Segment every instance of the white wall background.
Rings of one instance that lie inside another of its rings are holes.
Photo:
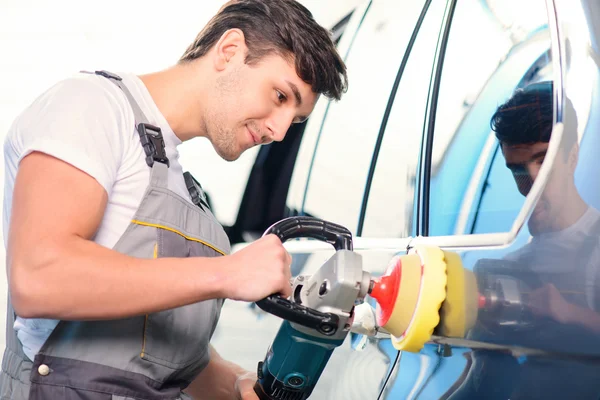
[[[95,70],[100,69],[144,73],[168,67],[174,63],[208,20],[225,1],[221,0],[172,1],[106,0],[99,2],[77,0],[0,0],[0,139],[2,139],[16,115],[44,90],[59,80],[81,70]],[[181,159],[183,166],[194,173],[217,202],[216,214],[225,224],[234,222],[238,198],[243,191],[248,172],[256,152],[247,154],[236,163],[226,163],[215,156],[207,142],[199,140],[181,147]],[[351,10],[361,0],[299,0],[312,11],[318,22],[329,27]],[[6,278],[3,272],[0,276],[0,350],[4,349],[6,306]],[[5,271],[5,248],[0,245],[0,270]],[[0,183],[4,181],[3,155],[0,151]],[[202,174],[207,171],[219,170],[218,174]]]

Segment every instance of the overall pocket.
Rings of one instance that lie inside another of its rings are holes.
[[[178,369],[192,365],[198,366],[208,361],[208,346],[220,312],[221,300],[208,300],[202,302],[147,315],[144,326],[144,334],[141,355],[143,359],[174,369]],[[197,256],[200,250],[202,256],[207,257],[219,256],[220,254],[202,243],[188,239],[178,233],[163,229],[157,229],[157,245],[155,251],[155,258]],[[181,279],[188,279],[182,275]]]

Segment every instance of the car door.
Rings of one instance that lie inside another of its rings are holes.
[[[425,2],[381,0],[366,3],[363,16],[355,12],[348,26],[357,23],[355,35],[344,34],[340,47],[348,46],[347,64],[351,83],[347,95],[339,102],[320,102],[307,125],[295,163],[286,206],[290,215],[310,215],[346,226],[355,236],[354,249],[363,256],[364,268],[377,276],[382,274],[392,256],[407,249],[412,221],[411,215],[395,222],[395,226],[387,228],[398,233],[391,241],[387,237],[361,238],[358,231],[361,218],[366,184],[373,176],[372,166],[375,149],[381,140],[394,146],[393,153],[381,152],[381,169],[376,175],[395,173],[399,180],[398,185],[406,185],[406,193],[414,193],[414,179],[406,179],[416,168],[423,129],[424,101],[420,111],[404,109],[407,103],[401,99],[393,106],[397,90],[394,85],[404,68],[405,53],[408,46],[414,49],[414,33],[423,13]],[[357,399],[376,398],[392,368],[397,354],[388,340],[368,339],[350,334],[345,343],[335,351],[314,392],[312,398],[343,399]],[[226,301],[213,343],[224,356],[237,361],[246,368],[254,370],[257,362],[262,360],[281,323],[280,319],[265,313],[254,306]],[[329,246],[313,240],[298,240],[285,244],[293,258],[292,275],[314,273],[334,252]],[[410,124],[412,137],[401,147],[400,136],[406,119],[415,119]],[[398,171],[393,171],[393,159],[399,156],[407,161]],[[420,84],[426,93],[431,72],[420,76]],[[385,190],[378,185],[372,200],[376,206]],[[429,51],[423,51],[432,61],[435,54],[435,39],[430,41]],[[389,137],[383,138],[382,120],[389,121]],[[378,218],[377,209],[371,209],[367,221]],[[439,29],[440,15],[438,21],[431,19],[427,25]],[[247,328],[232,336],[230,332],[238,330],[241,325]],[[366,224],[365,229],[370,231],[376,224]],[[411,63],[410,69],[418,69],[420,65]],[[411,204],[413,198],[401,198]]]
[[[289,198],[290,209],[299,209],[299,214],[323,217],[348,226],[355,235],[355,250],[362,254],[365,268],[376,276],[381,275],[393,256],[405,253],[406,245],[415,231],[413,211],[419,151],[422,140],[423,124],[437,39],[444,13],[445,4],[428,2],[423,3],[407,44],[407,50],[396,57],[396,69],[388,70],[395,73],[394,80],[390,80],[390,94],[385,102],[379,100],[379,107],[366,107],[364,114],[375,114],[380,124],[376,135],[361,139],[361,149],[373,149],[373,155],[335,154],[335,147],[345,150],[345,142],[349,140],[347,133],[358,135],[367,133],[358,125],[346,130],[323,129],[320,135],[332,135],[328,138],[318,137],[319,146],[315,153],[306,158],[314,167],[309,173],[295,172]],[[386,335],[372,338],[351,334],[349,345],[353,351],[337,350],[328,368],[332,368],[339,361],[341,371],[326,398],[377,398],[382,381],[373,377],[387,378],[397,364],[397,352]],[[314,259],[319,266],[323,259],[314,249],[308,256],[306,269],[310,268],[310,260]],[[393,15],[390,3],[379,2],[379,9]],[[305,188],[293,187],[300,175]],[[406,3],[393,3],[406,13]],[[386,85],[374,91],[389,90]],[[302,163],[302,152],[297,160]],[[359,79],[364,75],[354,75]],[[345,120],[338,124],[348,124]]]
[[[566,168],[563,146],[571,140],[579,146],[574,165],[574,187],[588,207],[598,209],[598,184],[591,171],[598,171],[599,163],[590,154],[599,137],[593,105],[597,98],[598,65],[585,44],[598,40],[587,31],[592,5],[582,8],[564,2],[524,1],[483,2],[463,0],[449,2],[449,19],[442,39],[430,104],[428,130],[419,179],[419,235],[409,246],[436,246],[459,255],[463,266],[476,279],[477,289],[464,292],[463,298],[474,298],[480,305],[469,311],[475,323],[459,335],[449,329],[448,299],[442,306],[442,319],[431,342],[418,355],[402,354],[399,367],[388,381],[383,398],[450,398],[454,399],[561,398],[599,398],[594,376],[598,376],[598,332],[591,323],[599,315],[593,300],[597,284],[595,276],[598,265],[594,246],[598,239],[594,231],[580,243],[568,236],[579,234],[572,227],[556,224],[556,217],[575,207],[568,201],[557,206],[563,196],[575,197],[567,183],[551,189]],[[528,193],[520,193],[503,151],[491,127],[492,114],[515,90],[537,82],[553,80],[552,137],[540,170]],[[533,293],[544,293],[549,285],[554,286],[573,314],[583,313],[585,320],[557,312],[547,313],[533,312]],[[575,291],[559,289],[576,276],[581,277]],[[501,293],[503,301],[492,307],[486,295]],[[587,211],[575,219],[577,224],[586,223]],[[448,291],[458,282],[448,276]],[[544,231],[541,226],[561,227]]]

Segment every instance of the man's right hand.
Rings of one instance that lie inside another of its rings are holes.
[[[223,287],[224,297],[236,300],[252,302],[260,300],[272,294],[278,293],[285,297],[291,295],[291,287],[290,282],[291,274],[290,267],[292,259],[277,236],[270,234],[259,239],[243,249],[222,259],[228,263],[224,268],[226,274]]]

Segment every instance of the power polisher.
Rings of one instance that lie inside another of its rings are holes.
[[[485,324],[522,330],[535,328],[534,318],[529,306],[529,296],[532,292],[531,287],[542,286],[535,274],[529,274],[519,265],[508,260],[482,259],[474,268],[475,272],[464,268],[460,256],[456,253],[432,247],[424,248],[417,247],[406,256],[398,257],[392,261],[385,275],[370,293],[378,302],[376,310],[367,303],[356,306],[351,331],[368,336],[374,336],[382,332],[391,334],[392,342],[398,350],[419,351],[425,341],[431,338],[431,327],[435,325],[435,335],[463,339],[478,320]],[[440,288],[442,280],[446,284],[441,293]],[[418,261],[414,254],[420,255],[421,267]],[[432,296],[419,297],[424,292]],[[441,306],[435,307],[443,296]]]
[[[343,343],[353,326],[360,332],[360,326],[354,322],[356,306],[361,304],[369,294],[378,301],[381,325],[394,337],[394,346],[410,351],[419,351],[431,335],[439,320],[438,310],[445,297],[445,266],[442,252],[434,248],[420,248],[405,256],[398,257],[393,260],[385,276],[380,279],[372,279],[371,274],[363,269],[362,257],[353,250],[353,240],[350,231],[340,225],[310,217],[293,217],[282,220],[266,230],[264,235],[275,234],[283,242],[295,238],[312,238],[331,244],[337,252],[311,276],[296,276],[292,285],[292,296],[287,299],[275,294],[256,303],[261,309],[284,319],[282,324],[263,361],[258,364],[258,379],[254,388],[260,400],[303,400],[309,397],[334,350]]]

